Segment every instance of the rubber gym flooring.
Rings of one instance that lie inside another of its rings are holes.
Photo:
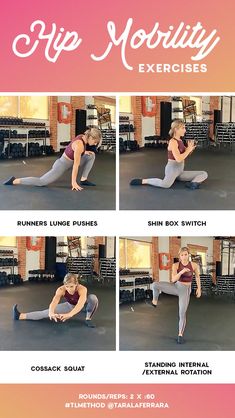
[[[167,153],[166,149],[144,149],[138,152],[128,153],[120,155],[120,209],[125,210],[205,210],[213,209],[218,210],[235,209],[235,150],[231,151],[229,148],[219,149],[211,146],[209,149],[197,149],[187,160],[185,166],[185,170],[202,170],[208,172],[208,178],[203,184],[200,189],[192,190],[185,188],[184,182],[175,182],[170,189],[163,189],[150,186],[130,186],[129,183],[132,178],[150,178],[152,177],[163,178],[165,166],[167,162]]]
[[[193,351],[224,350],[235,350],[234,316],[235,300],[219,296],[207,297],[203,296],[198,300],[192,295],[187,313],[187,323],[184,335],[185,343],[181,345],[177,344],[176,340],[178,332],[178,298],[173,296],[162,294],[160,296],[157,308],[152,307],[148,302],[138,302],[131,304],[126,304],[120,305],[120,350],[129,350],[178,351],[195,350]]]
[[[71,191],[71,171],[67,172],[58,180],[50,185],[45,187],[25,186],[21,185],[17,186],[4,186],[2,183],[8,178],[12,176],[18,177],[39,176],[50,170],[54,162],[59,156],[51,156],[25,159],[25,165],[22,160],[0,161],[0,195],[1,193],[0,206],[0,210],[64,210],[68,209],[75,210],[115,210],[115,154],[111,153],[102,153],[97,155],[95,163],[88,179],[95,183],[97,187],[86,187],[81,192]]]
[[[70,351],[77,350],[95,351],[104,350],[115,350],[115,288],[98,286],[88,289],[88,292],[96,294],[99,300],[99,306],[93,320],[97,328],[89,328],[84,324],[85,313],[81,313],[64,323],[51,321],[48,319],[37,321],[14,321],[12,318],[12,307],[16,302],[20,310],[25,312],[34,310],[39,310],[47,308],[54,294],[55,290],[60,285],[57,283],[28,283],[22,285],[5,288],[0,288],[0,333],[1,337],[0,342],[0,350],[36,350],[40,351],[47,350],[66,350]]]

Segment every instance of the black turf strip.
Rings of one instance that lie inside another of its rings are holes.
[[[110,153],[104,153],[98,155],[89,177],[90,181],[95,183],[97,187],[84,187],[84,191],[78,192],[71,190],[71,169],[66,173],[57,181],[46,187],[25,186],[21,185],[17,186],[4,186],[3,182],[12,175],[16,177],[39,176],[43,175],[46,171],[50,170],[54,162],[59,157],[45,157],[25,159],[26,165],[20,160],[0,161],[0,209],[5,210],[70,210],[115,210],[115,155]]]
[[[175,182],[173,186],[169,189],[163,189],[150,186],[130,186],[129,183],[132,178],[150,178],[152,177],[163,178],[165,166],[167,162],[167,151],[164,149],[145,149],[137,152],[121,154],[120,159],[120,209],[125,210],[202,210],[216,209],[218,210],[235,209],[235,150],[225,149],[216,149],[212,147],[208,149],[197,149],[187,160],[185,166],[185,170],[200,170],[207,171],[209,176],[207,180],[201,186],[199,190],[190,190],[185,187],[183,182]]]
[[[22,312],[34,310],[39,310],[47,308],[54,294],[55,290],[60,285],[47,283],[43,284],[28,283],[18,286],[0,287],[0,350],[57,350],[55,351],[66,350],[70,351],[77,350],[95,351],[102,350],[115,350],[115,293],[114,288],[108,287],[93,287],[89,289],[89,293],[95,293],[99,300],[99,307],[93,318],[96,328],[88,328],[85,323],[85,313],[82,313],[63,323],[56,323],[48,319],[44,319],[39,321],[13,321],[12,316],[12,307],[16,302],[18,305],[18,309]]]
[[[199,300],[192,296],[190,302],[187,314],[187,323],[184,335],[184,344],[180,345],[176,342],[178,331],[178,297],[162,294],[160,296],[157,308],[153,309],[151,305],[144,302],[137,302],[120,306],[120,350],[141,350],[166,351],[183,350],[196,351],[200,350],[204,351],[211,350],[235,350],[234,315],[234,310],[235,304],[234,300],[220,296],[208,297],[202,296]]]

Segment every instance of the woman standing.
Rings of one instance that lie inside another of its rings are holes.
[[[95,184],[88,181],[87,179],[95,160],[95,153],[92,151],[86,151],[86,146],[89,145],[91,146],[98,145],[101,140],[101,131],[96,128],[90,128],[82,135],[76,136],[65,149],[63,155],[53,164],[52,169],[40,177],[34,177],[18,178],[12,177],[5,182],[4,185],[15,185],[46,186],[58,180],[68,169],[72,168],[71,185],[73,190],[79,191],[82,190],[82,186],[95,186]],[[78,170],[80,166],[82,169],[82,175],[80,185],[77,182]]]
[[[172,295],[178,296],[179,300],[179,326],[177,342],[179,344],[183,343],[183,334],[185,329],[186,323],[186,314],[190,299],[191,287],[193,276],[194,273],[195,275],[197,286],[196,295],[197,299],[201,297],[201,289],[199,269],[198,265],[194,262],[189,261],[190,254],[187,247],[182,247],[179,251],[179,262],[173,264],[172,268],[172,272],[171,283],[167,282],[154,282],[153,287],[153,295],[152,306],[156,308],[157,306],[159,295],[161,292]]]
[[[129,185],[150,185],[155,187],[166,188],[170,188],[176,180],[187,182],[185,186],[191,189],[198,189],[201,183],[205,181],[208,176],[207,172],[203,171],[184,171],[184,162],[189,155],[195,150],[196,146],[193,140],[187,141],[187,146],[186,148],[181,138],[184,136],[186,131],[184,122],[181,120],[176,120],[172,122],[171,127],[169,134],[171,138],[168,145],[168,162],[165,168],[165,176],[163,180],[158,178],[138,179],[132,179]]]

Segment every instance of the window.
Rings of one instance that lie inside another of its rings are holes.
[[[49,100],[48,96],[0,96],[0,116],[17,117],[27,119],[36,119],[49,120]]]
[[[105,105],[105,108],[110,109],[111,113],[111,121],[114,123],[116,123],[116,106],[112,105]]]
[[[16,237],[8,236],[4,236],[6,237],[0,237],[0,247],[16,247],[17,243],[16,245]]]
[[[0,116],[18,117],[18,97],[14,96],[0,96]]]
[[[190,100],[192,100],[196,102],[195,105],[196,103],[196,111],[197,115],[202,115],[202,98],[200,97],[190,97]]]
[[[22,118],[37,119],[49,119],[48,114],[48,97],[46,96],[21,96],[20,98],[19,96],[20,107],[19,105],[20,111],[20,117]]]
[[[119,112],[122,113],[132,113],[132,109],[131,96],[120,96],[119,99]]]
[[[151,269],[151,250],[152,244],[150,243],[136,240],[124,239],[120,239],[119,242],[120,268],[125,268],[132,269],[136,268],[138,269],[142,268]]]

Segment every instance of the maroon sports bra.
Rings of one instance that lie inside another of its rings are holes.
[[[186,148],[182,140],[180,140],[182,139],[178,140],[174,138],[172,139],[175,139],[178,143],[178,147],[180,154],[185,153],[183,152],[187,149]],[[171,150],[170,152],[168,149],[168,159],[173,160],[175,160],[175,158]]]
[[[83,135],[81,134],[72,139],[72,141],[66,147],[64,151],[65,154],[69,159],[74,160],[74,150],[72,148],[72,144],[76,141],[82,141],[84,148],[84,150],[82,154],[80,155],[84,155],[86,148],[86,144],[83,139]]]
[[[78,302],[80,296],[79,295],[77,289],[73,295],[69,294],[69,293],[66,289],[64,296],[64,297],[68,303],[70,303],[72,305],[76,305]]]
[[[182,274],[179,280],[179,282],[192,282],[193,276],[194,271],[193,270],[192,264],[190,261],[185,267],[180,261],[178,266],[177,273],[178,273],[184,269],[185,268],[187,268],[191,270]]]

